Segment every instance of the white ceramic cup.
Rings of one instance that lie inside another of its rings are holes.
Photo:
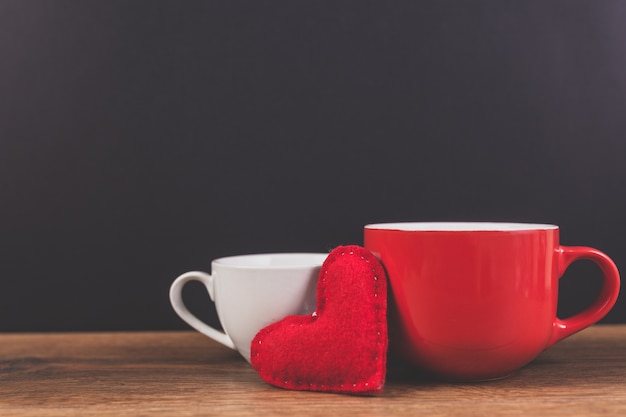
[[[261,329],[290,315],[304,315],[313,313],[316,306],[316,287],[320,269],[328,254],[318,253],[276,253],[233,256],[214,260],[211,264],[212,274],[194,270],[183,274],[172,283],[170,290],[170,301],[177,314],[193,328],[227,347],[238,351],[249,363],[251,341]],[[205,285],[211,299],[215,304],[218,317],[224,331],[213,328],[192,314],[185,305],[182,296],[183,286],[190,281],[199,281]]]

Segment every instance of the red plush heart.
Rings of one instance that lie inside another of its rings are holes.
[[[320,272],[317,289],[317,310],[311,316],[290,316],[261,330],[251,342],[251,363],[262,379],[273,385],[288,389],[368,394],[381,392],[385,381],[388,340],[387,329],[387,285],[385,272],[379,261],[367,250],[359,246],[342,246],[332,251],[325,261]]]

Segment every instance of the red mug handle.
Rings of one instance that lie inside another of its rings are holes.
[[[598,265],[602,273],[603,282],[600,293],[589,307],[571,317],[562,320],[557,317],[554,322],[552,335],[547,348],[579,331],[595,323],[604,317],[614,305],[618,297],[620,288],[620,279],[619,272],[615,264],[606,254],[593,248],[580,246],[574,247],[560,246],[556,248],[556,260],[560,279],[566,269],[575,261],[584,259],[589,260]]]

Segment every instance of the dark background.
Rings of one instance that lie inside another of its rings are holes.
[[[362,243],[363,224],[386,221],[475,220],[544,222],[560,224],[562,244],[594,246],[610,255],[622,269],[626,263],[626,137],[626,2],[612,1],[78,1],[0,0],[0,331],[103,330],[187,328],[169,306],[168,287],[176,276],[190,269],[209,269],[212,258],[243,253],[279,251],[327,251],[340,244]],[[599,273],[595,266],[582,261],[571,268],[562,283],[559,312],[564,317],[584,307],[597,292]],[[187,288],[189,304],[211,321],[215,318],[202,287]],[[622,297],[604,322],[626,322],[626,303]]]

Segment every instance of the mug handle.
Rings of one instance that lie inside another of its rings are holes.
[[[214,292],[213,287],[214,277],[204,272],[198,271],[191,271],[181,275],[175,279],[170,288],[169,294],[171,303],[176,313],[188,324],[196,330],[218,342],[234,350],[236,349],[235,345],[231,338],[225,333],[214,328],[205,323],[189,311],[182,298],[182,290],[185,284],[190,281],[198,281],[205,285],[212,301],[214,301]]]
[[[567,268],[575,261],[585,259],[594,262],[601,269],[603,282],[600,293],[589,307],[571,317],[562,320],[557,317],[554,322],[552,335],[547,347],[548,347],[595,323],[604,317],[615,304],[619,294],[620,286],[620,278],[618,269],[612,260],[604,253],[593,248],[578,246],[574,247],[560,246],[556,249],[556,260],[560,279]]]

